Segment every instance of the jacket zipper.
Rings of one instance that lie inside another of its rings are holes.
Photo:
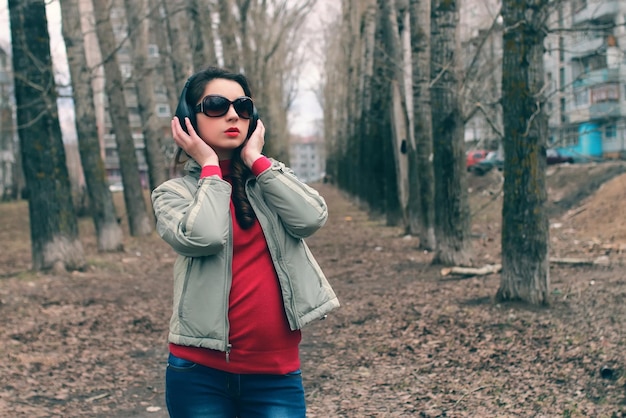
[[[261,225],[264,232],[269,232],[272,235],[274,244],[270,245],[268,241],[268,247],[272,256],[272,258],[284,273],[286,270],[282,264],[282,260],[276,256],[274,246],[278,247],[278,243],[279,241],[275,231],[278,227],[273,221],[273,219],[266,213],[271,213],[264,200],[257,198],[258,204],[251,199],[250,202],[254,209],[258,209],[268,221],[272,227],[270,231],[266,231],[261,222]],[[295,294],[287,274],[283,273],[283,277],[287,277],[287,282],[289,285],[289,290],[291,295],[291,299],[290,309],[296,328],[300,329],[298,318],[293,313],[297,311],[294,305],[293,307],[293,299]],[[278,170],[282,173],[282,168]],[[276,272],[281,276],[281,273]],[[281,251],[278,252],[280,256]],[[248,193],[248,195],[252,194],[253,193]],[[285,313],[289,316],[288,312]]]
[[[226,282],[226,287],[224,292],[226,300],[224,317],[225,319],[225,359],[228,364],[230,361],[230,353],[232,346],[229,341],[229,335],[228,304],[230,287],[232,284],[232,267],[233,237],[232,232],[233,228],[232,221],[232,216],[233,215],[229,216],[230,221],[229,236],[229,250],[228,254],[229,256],[226,262],[227,270],[229,271],[228,278]]]

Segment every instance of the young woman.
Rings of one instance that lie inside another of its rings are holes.
[[[303,239],[322,227],[327,218],[327,208],[324,200],[315,190],[299,181],[285,165],[262,155],[265,129],[261,120],[249,136],[250,123],[256,121],[250,90],[245,76],[212,67],[191,76],[181,96],[182,104],[192,113],[182,120],[174,116],[171,125],[174,141],[189,158],[185,165],[186,176],[167,181],[153,191],[152,200],[159,234],[179,255],[174,265],[174,300],[168,341],[170,350],[166,375],[166,403],[171,417],[304,417],[306,412],[298,349],[302,326],[324,316],[340,304]]]

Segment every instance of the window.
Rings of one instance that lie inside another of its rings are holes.
[[[553,80],[552,74],[551,72],[547,72],[546,75],[546,80],[548,91],[550,92],[554,91]]]
[[[132,66],[128,64],[121,64],[120,66],[120,70],[122,75],[124,79],[127,79],[131,77],[132,73]]]
[[[158,104],[156,107],[156,113],[158,117],[166,117],[170,116],[170,109],[168,104]]]
[[[591,103],[597,103],[611,101],[619,101],[619,88],[618,84],[612,83],[594,87],[591,91]]]
[[[604,131],[604,137],[605,141],[609,142],[614,141],[617,139],[617,129],[615,124],[609,124],[605,126]]]
[[[160,57],[159,56],[159,51],[158,46],[154,44],[150,44],[149,46],[148,44],[148,56],[154,58]]]
[[[574,105],[577,107],[585,106],[589,104],[589,97],[588,90],[586,89],[582,89],[574,92]]]

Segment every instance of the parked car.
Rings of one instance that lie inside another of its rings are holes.
[[[554,149],[548,149],[546,152],[546,160],[548,165],[563,163],[574,163],[574,158],[571,156],[562,154],[558,150]]]
[[[123,191],[124,187],[122,182],[116,182],[109,185],[109,190],[112,192],[118,192]]]
[[[471,172],[477,175],[483,175],[495,168],[499,171],[503,171],[504,161],[497,151],[493,151],[488,153],[486,157],[482,160],[473,165],[469,168],[470,172]]]
[[[490,151],[484,150],[471,150],[466,152],[466,167],[469,172],[470,168],[480,161],[481,161],[486,158],[486,157],[489,152]]]

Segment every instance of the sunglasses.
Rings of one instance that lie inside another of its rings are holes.
[[[246,96],[239,97],[232,101],[220,95],[208,95],[203,98],[201,102],[195,106],[195,113],[203,113],[209,117],[220,117],[226,114],[232,104],[237,114],[244,119],[250,119],[253,114],[253,102],[251,98]]]

